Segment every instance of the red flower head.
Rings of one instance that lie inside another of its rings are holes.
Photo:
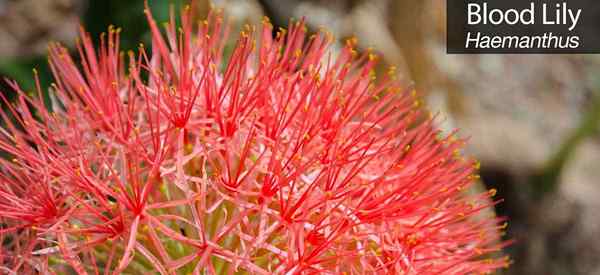
[[[217,11],[195,27],[190,6],[183,10],[180,30],[172,17],[164,37],[147,8],[146,13],[152,34],[152,54],[143,48],[125,55],[119,51],[119,29],[109,28],[96,51],[88,35],[82,31],[79,49],[81,64],[76,64],[61,45],[50,46],[50,64],[55,80],[50,92],[50,105],[45,103],[38,83],[36,95],[28,95],[11,82],[18,100],[0,113],[5,124],[0,130],[0,149],[10,160],[1,160],[0,177],[1,269],[18,273],[53,273],[108,274],[157,272],[163,274],[415,274],[458,274],[488,272],[508,264],[506,259],[490,256],[504,245],[499,239],[500,219],[480,215],[490,204],[493,191],[474,196],[462,192],[474,182],[475,163],[457,154],[464,142],[452,134],[444,138],[410,91],[388,76],[376,80],[373,71],[376,61],[374,54],[357,54],[352,39],[337,55],[330,52],[332,38],[322,32],[308,37],[303,22],[296,22],[272,38],[272,25],[265,19],[260,33],[247,26],[227,59],[223,55],[227,32]]]

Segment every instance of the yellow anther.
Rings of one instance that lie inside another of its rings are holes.
[[[352,37],[353,38],[346,39],[346,45],[350,48],[354,47],[354,46],[356,42],[356,38]]]
[[[373,61],[377,60],[377,55],[371,53],[370,52],[368,56],[369,60],[369,61]]]
[[[397,67],[395,66],[390,66],[388,69],[388,74],[390,74],[391,75],[396,73]]]
[[[418,237],[414,234],[409,234],[406,238],[406,243],[410,245],[414,245],[418,243]]]

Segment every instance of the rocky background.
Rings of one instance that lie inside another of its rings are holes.
[[[432,110],[441,112],[443,118],[439,123],[445,129],[461,128],[461,135],[471,137],[467,152],[482,161],[482,188],[496,188],[504,200],[496,209],[498,215],[507,216],[510,222],[506,238],[517,242],[505,251],[515,262],[504,274],[600,274],[600,151],[600,57],[593,55],[449,55],[445,53],[445,1],[439,0],[215,0],[213,5],[223,8],[234,25],[259,22],[264,15],[269,16],[276,26],[285,26],[290,19],[305,17],[312,31],[324,26],[341,41],[356,36],[362,49],[374,48],[382,57],[382,70],[391,65],[398,67],[399,75],[416,87]],[[38,67],[43,83],[50,84],[45,55],[47,42],[57,41],[73,47],[81,23],[96,37],[111,24],[124,28],[122,42],[124,50],[136,48],[138,41],[147,40],[149,36],[142,11],[144,1],[100,0],[0,0],[0,75],[18,80],[25,89],[33,88],[31,68]],[[162,21],[167,20],[169,3],[179,5],[185,1],[149,0],[155,14]],[[200,0],[198,6],[204,14],[209,8],[209,2]],[[0,84],[0,92],[9,93],[4,84]]]

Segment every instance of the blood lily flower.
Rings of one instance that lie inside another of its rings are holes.
[[[89,36],[82,30],[78,49],[81,61],[78,65],[60,45],[50,45],[50,64],[55,82],[50,89],[50,101],[45,101],[38,81],[37,93],[25,93],[15,82],[9,82],[18,95],[13,103],[1,96],[8,107],[1,111],[0,150],[9,158],[1,158],[0,179],[0,269],[13,274],[119,274],[123,273],[200,274],[463,274],[490,272],[507,264],[508,259],[495,257],[504,244],[499,239],[503,220],[480,214],[493,204],[494,190],[475,196],[464,192],[474,183],[477,163],[459,155],[465,140],[436,131],[435,120],[419,105],[414,93],[389,76],[377,79],[372,75],[377,58],[370,53],[358,54],[351,39],[336,55],[331,52],[332,38],[324,32],[309,36],[303,22],[295,22],[272,38],[272,26],[266,18],[260,32],[249,26],[241,34],[232,52],[225,57],[224,50],[228,30],[219,12],[212,12],[207,19],[196,26],[190,6],[182,11],[180,29],[171,17],[164,36],[146,7],[146,13],[152,34],[151,52],[141,45],[138,51],[125,54],[119,51],[119,30],[111,27],[96,50]]]

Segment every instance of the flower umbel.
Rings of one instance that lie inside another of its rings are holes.
[[[266,18],[260,32],[249,26],[243,30],[229,58],[223,55],[228,29],[219,12],[214,11],[199,25],[192,21],[194,7],[183,8],[180,29],[172,17],[163,35],[147,8],[146,13],[152,33],[151,54],[142,44],[137,52],[122,53],[119,49],[119,29],[110,28],[95,50],[89,35],[82,30],[79,51],[81,61],[78,65],[60,45],[50,45],[50,64],[55,81],[50,90],[50,107],[45,103],[39,83],[36,94],[28,94],[11,82],[18,96],[13,104],[2,96],[8,108],[0,112],[4,123],[0,131],[0,150],[9,158],[0,158],[0,269],[14,273],[143,274],[149,272],[169,274],[452,274],[489,272],[506,265],[508,260],[493,256],[504,244],[500,241],[501,219],[481,215],[482,211],[492,205],[493,191],[473,196],[463,192],[475,181],[476,163],[459,155],[464,142],[453,134],[443,137],[428,113],[417,105],[414,94],[388,75],[379,80],[372,77],[376,59],[371,53],[357,54],[352,39],[335,56],[330,49],[333,39],[324,32],[309,36],[303,22],[295,22],[272,38],[272,26]]]

